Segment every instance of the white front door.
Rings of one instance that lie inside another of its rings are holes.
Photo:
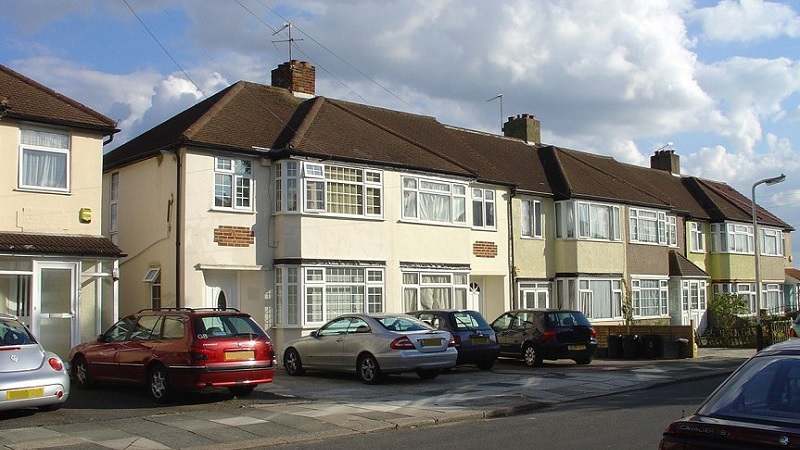
[[[466,308],[475,311],[482,312],[483,310],[481,291],[480,285],[475,282],[470,283],[470,287],[468,295]]]
[[[78,302],[77,293],[77,282],[78,264],[66,262],[34,262],[33,287],[31,321],[31,328],[37,338],[46,349],[54,352],[63,358],[67,357],[70,349],[78,333],[75,314]]]
[[[233,308],[240,309],[240,305],[237,286],[237,272],[233,271],[211,270],[205,270],[204,274],[206,285],[206,307],[213,308]]]

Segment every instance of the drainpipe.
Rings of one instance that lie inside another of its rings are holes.
[[[181,307],[181,301],[182,291],[181,286],[182,280],[181,265],[181,243],[182,245],[181,237],[183,232],[182,227],[182,215],[183,211],[182,204],[183,197],[182,188],[182,160],[184,152],[182,152],[180,148],[176,148],[175,157],[176,155],[176,196],[175,219],[175,282],[176,308]]]
[[[508,239],[509,251],[509,268],[510,298],[511,304],[505,309],[508,310],[513,309],[515,304],[516,292],[515,288],[516,280],[515,268],[514,241],[513,212],[512,203],[517,194],[516,187],[512,187],[510,192],[509,201],[507,202],[508,226],[508,231],[509,235]]]

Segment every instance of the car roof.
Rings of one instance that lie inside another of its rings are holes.
[[[527,312],[562,312],[579,313],[583,314],[582,312],[577,310],[571,309],[544,308],[524,308],[520,309],[517,309],[506,311],[510,313]]]
[[[428,309],[424,310],[419,310],[411,312],[408,314],[429,313],[452,313],[459,312],[480,313],[477,311],[469,309]]]
[[[754,357],[767,356],[794,355],[800,355],[800,339],[788,339],[788,340],[772,345],[758,352]]]
[[[146,315],[155,314],[153,315],[166,314],[193,315],[249,315],[235,308],[228,308],[224,309],[216,308],[162,308],[160,309],[142,309],[133,315]]]

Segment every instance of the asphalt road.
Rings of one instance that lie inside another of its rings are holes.
[[[580,400],[541,409],[526,415],[409,429],[402,429],[332,438],[321,441],[279,446],[280,450],[309,449],[326,449],[370,450],[387,446],[389,442],[398,447],[420,449],[458,448],[462,450],[500,448],[532,448],[548,450],[595,449],[656,449],[666,425],[684,414],[691,414],[703,399],[724,380],[724,375],[618,394],[600,398]]]

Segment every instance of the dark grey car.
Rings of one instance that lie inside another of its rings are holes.
[[[422,310],[408,313],[441,330],[449,331],[455,340],[455,345],[458,352],[457,365],[468,364],[475,364],[480,370],[490,370],[499,356],[500,349],[495,332],[479,312],[471,310]]]
[[[541,309],[521,309],[506,312],[495,320],[492,325],[500,345],[501,356],[522,358],[528,366],[539,366],[545,360],[572,359],[578,364],[590,364],[597,347],[596,332],[582,312],[573,310]]]

